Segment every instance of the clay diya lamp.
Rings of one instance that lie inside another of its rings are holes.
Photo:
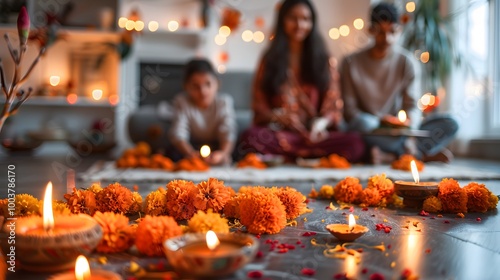
[[[349,224],[330,224],[326,226],[326,229],[339,240],[345,242],[351,242],[355,240],[363,235],[370,230],[366,227],[361,225],[356,224],[355,218],[354,218],[353,214],[349,214]]]
[[[206,277],[217,278],[225,275],[229,275],[253,260],[257,252],[259,245],[258,241],[253,235],[235,233],[215,234],[212,230],[204,234],[187,234],[169,239],[164,242],[164,251],[169,262],[175,270],[184,276],[197,277]]]
[[[99,242],[103,234],[102,229],[98,223],[91,217],[87,215],[63,215],[54,217],[52,209],[52,183],[49,182],[46,189],[43,207],[43,217],[35,216],[18,218],[15,222],[15,254],[20,264],[20,268],[25,270],[45,272],[52,271],[58,271],[71,268],[74,264],[77,257],[82,254],[90,254],[95,248]],[[4,231],[12,235],[13,228],[9,227],[9,222],[4,225]]]
[[[412,160],[410,166],[411,164],[411,170],[414,182],[402,181],[395,181],[395,192],[398,196],[403,197],[403,203],[405,207],[416,208],[421,208],[425,199],[430,196],[436,196],[438,192],[438,182],[420,182],[418,170],[415,161]]]
[[[85,256],[81,255],[77,257],[74,271],[58,274],[48,278],[48,280],[122,280],[121,276],[113,272],[100,269],[93,269],[91,270],[88,262]]]

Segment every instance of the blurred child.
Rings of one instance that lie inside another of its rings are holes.
[[[207,163],[211,165],[217,165],[226,164],[230,162],[236,136],[236,130],[235,115],[231,96],[223,94],[218,94],[218,78],[210,62],[205,59],[193,59],[187,63],[185,67],[183,83],[185,92],[177,96],[174,101],[174,121],[171,132],[172,142],[184,158],[200,157],[200,147],[203,145],[208,145],[212,151],[208,157],[204,158]]]

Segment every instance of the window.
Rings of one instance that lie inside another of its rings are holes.
[[[489,126],[489,134],[500,134],[500,48],[500,5],[499,1],[490,1],[491,8],[492,12],[490,14],[492,30],[490,31],[492,42],[490,45],[491,60],[490,61],[491,65],[490,68],[491,78],[490,76],[491,84],[490,88],[492,100],[491,105],[491,111],[489,119],[491,120]]]

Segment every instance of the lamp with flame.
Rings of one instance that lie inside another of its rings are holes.
[[[412,175],[415,182],[417,185],[420,181],[419,176],[418,169],[416,165],[416,163],[413,159],[410,164]]]
[[[75,266],[75,276],[76,280],[82,280],[91,279],[91,274],[90,267],[88,261],[85,256],[81,255],[77,258]]]
[[[43,208],[43,227],[46,232],[52,232],[54,228],[54,218],[52,206],[52,189],[53,187],[51,182],[50,181],[47,185],[44,197]]]
[[[216,235],[214,231],[209,230],[206,234],[206,239],[207,247],[212,251],[216,249],[219,246],[220,242]]]
[[[200,149],[200,155],[204,158],[206,158],[210,156],[211,152],[211,150],[209,146],[207,145],[203,145]]]

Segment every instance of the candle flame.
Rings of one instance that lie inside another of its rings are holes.
[[[405,123],[407,118],[406,112],[404,110],[400,110],[398,113],[398,118],[401,123]]]
[[[412,160],[410,164],[411,166],[411,170],[413,177],[414,180],[418,185],[419,181],[419,176],[418,169],[414,160]]]
[[[54,227],[54,219],[52,205],[52,184],[50,181],[47,185],[44,197],[43,208],[43,226],[45,231],[50,232]]]
[[[204,158],[208,157],[211,153],[211,150],[209,146],[207,145],[203,145],[200,149],[200,155]]]
[[[353,214],[349,214],[349,229],[351,232],[354,228],[356,224],[355,218],[354,218]]]
[[[210,250],[214,250],[220,243],[220,242],[216,235],[214,231],[209,230],[206,234],[206,241],[207,245]]]
[[[81,280],[90,279],[91,275],[89,264],[85,256],[81,255],[77,258],[75,266],[75,276],[76,280]]]

